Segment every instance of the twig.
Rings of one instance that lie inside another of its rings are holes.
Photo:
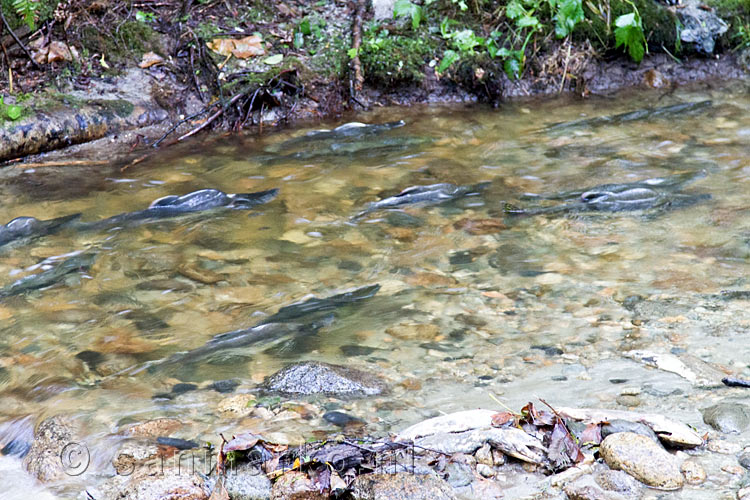
[[[158,147],[161,142],[163,141],[182,124],[199,116],[207,112],[212,107],[219,103],[218,102],[210,105],[198,112],[181,120],[174,125],[160,138],[152,144],[152,147]]]
[[[682,64],[682,61],[671,53],[662,43],[661,47],[673,60],[679,64]]]
[[[561,94],[564,88],[565,78],[566,80],[568,66],[569,62],[571,48],[571,44],[569,39],[567,42],[568,44],[567,53],[565,61],[564,69],[562,77],[558,94]]]
[[[121,167],[120,172],[123,172],[129,168],[143,161],[152,155],[150,154],[152,153],[147,153],[133,160],[125,166]]]
[[[361,91],[364,83],[364,79],[361,68],[361,62],[359,56],[359,51],[361,44],[362,18],[364,14],[366,5],[365,0],[356,0],[356,11],[354,19],[352,31],[353,31],[352,46],[355,55],[352,59],[352,64],[354,71],[354,83],[352,95],[353,100],[357,93]]]
[[[194,51],[195,49],[191,46],[189,49],[190,59],[190,63],[192,78],[200,99],[203,102],[205,102],[205,96],[204,96],[197,79],[196,72],[194,64]]]
[[[244,93],[241,93],[234,96],[223,106],[215,113],[208,118],[204,123],[187,133],[183,135],[176,140],[179,142],[185,139],[194,135],[205,128],[210,124],[223,113],[230,106],[244,95]]]
[[[31,54],[27,48],[16,35],[8,23],[1,9],[0,10],[0,18],[2,18],[3,23],[5,27],[18,45],[19,45],[31,62],[33,66],[37,69],[41,69],[40,65],[34,60]]]

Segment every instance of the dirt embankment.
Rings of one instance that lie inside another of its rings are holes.
[[[639,85],[667,89],[694,81],[742,77],[747,74],[750,49],[750,6],[734,0],[710,0],[710,5],[689,0],[683,5],[664,5],[651,0],[593,2],[577,0],[526,0],[474,1],[467,4],[459,0],[392,0],[252,2],[171,0],[164,2],[125,3],[119,0],[40,0],[26,24],[10,0],[1,0],[4,23],[0,79],[0,161],[16,160],[86,142],[83,152],[111,161],[114,143],[131,158],[146,146],[169,144],[208,129],[236,130],[333,116],[378,105],[483,101],[496,105],[509,98],[574,93],[582,97]],[[64,162],[71,150],[43,159]]]

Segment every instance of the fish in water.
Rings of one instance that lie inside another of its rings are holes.
[[[22,278],[7,286],[0,289],[0,297],[5,297],[22,294],[28,291],[44,288],[58,283],[70,274],[80,272],[85,272],[89,270],[96,259],[96,255],[92,253],[80,253],[60,262],[53,267],[39,273]]]
[[[99,221],[77,224],[76,229],[83,231],[99,230],[136,224],[145,221],[166,219],[192,213],[218,209],[225,209],[246,210],[273,200],[277,196],[279,189],[274,189],[253,193],[228,194],[215,189],[204,189],[180,196],[172,195],[157,199],[146,209],[117,215]]]
[[[413,186],[408,188],[393,196],[372,203],[366,208],[353,217],[353,219],[358,219],[368,214],[379,210],[396,208],[408,205],[436,205],[452,201],[466,197],[479,195],[482,190],[489,186],[488,182],[464,186],[458,186],[448,183],[444,183],[422,186]]]
[[[359,288],[355,290],[323,298],[314,297],[282,308],[275,314],[268,317],[253,327],[238,330],[217,335],[207,342],[204,346],[182,353],[176,354],[166,360],[163,364],[171,364],[197,361],[220,351],[253,345],[261,342],[268,344],[306,336],[315,333],[322,328],[331,324],[334,316],[329,311],[366,300],[374,296],[380,290],[380,285],[376,284]]]
[[[387,134],[387,132],[405,125],[403,121],[378,124],[367,124],[355,122],[345,124],[332,130],[324,130],[314,131],[309,133],[266,148],[266,152],[273,154],[262,159],[267,164],[291,161],[307,161],[325,158],[347,158],[353,155],[370,158],[382,157],[393,153],[411,150],[431,141],[429,138],[412,136],[404,134]]]
[[[670,209],[689,206],[710,198],[708,193],[683,193],[676,191],[689,181],[705,176],[705,171],[662,178],[653,178],[633,183],[613,184],[605,184],[581,190],[571,191],[550,195],[526,195],[525,198],[534,198],[542,200],[559,200],[564,202],[557,205],[538,207],[521,208],[506,203],[504,209],[506,213],[518,215],[530,215],[587,212],[610,212],[633,211],[652,209]]]
[[[544,128],[544,132],[572,130],[583,128],[591,128],[606,125],[616,125],[641,120],[645,120],[657,118],[684,116],[700,113],[713,106],[713,102],[709,100],[683,103],[659,107],[643,109],[627,112],[615,115],[609,115],[553,124]]]
[[[276,153],[288,151],[302,145],[308,145],[312,142],[317,141],[333,140],[351,137],[361,137],[369,135],[376,135],[386,131],[404,126],[405,122],[402,120],[390,122],[379,124],[367,124],[359,122],[352,122],[344,124],[332,130],[326,129],[312,131],[305,134],[266,148],[266,151]]]
[[[368,299],[376,295],[380,288],[380,284],[376,284],[358,288],[352,291],[339,294],[328,297],[322,298],[313,297],[301,302],[282,307],[279,311],[263,320],[260,324],[278,322],[286,322],[304,317],[309,317],[314,314],[326,312],[351,304]]]
[[[17,217],[6,224],[0,227],[0,246],[21,240],[27,240],[55,233],[80,218],[81,214],[80,213],[47,220],[40,220],[33,217]]]

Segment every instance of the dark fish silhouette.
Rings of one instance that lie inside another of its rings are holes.
[[[253,193],[230,194],[214,189],[204,189],[180,196],[172,195],[157,199],[146,209],[117,215],[99,221],[77,224],[77,229],[84,231],[101,230],[116,227],[126,226],[150,220],[160,220],[198,212],[219,209],[247,210],[270,201],[276,197],[279,190],[274,189]]]
[[[163,364],[185,363],[202,359],[219,351],[252,345],[262,342],[269,344],[313,334],[325,326],[330,325],[333,321],[333,316],[329,311],[348,305],[357,303],[373,297],[381,287],[376,284],[359,288],[355,290],[323,298],[314,297],[298,303],[283,307],[275,314],[270,316],[253,327],[237,330],[216,335],[203,346],[183,353],[176,354],[166,360]],[[289,320],[299,320],[293,322]]]
[[[9,285],[0,289],[0,297],[5,297],[22,294],[29,291],[47,287],[55,284],[61,281],[69,274],[88,271],[96,259],[96,255],[92,253],[83,253],[71,257],[58,263],[52,268],[33,275],[30,275],[20,279]]]
[[[27,240],[55,233],[80,218],[81,214],[80,213],[47,220],[41,220],[31,217],[19,217],[12,220],[3,226],[0,226],[0,246],[15,242],[22,240]]]
[[[444,183],[422,186],[413,186],[406,189],[395,195],[372,203],[366,208],[353,217],[354,220],[376,211],[386,209],[396,208],[407,205],[433,205],[445,203],[469,196],[476,196],[490,184],[486,182],[474,185],[458,186],[448,183]]]
[[[504,211],[509,214],[528,215],[551,214],[597,211],[606,212],[632,211],[654,209],[672,209],[692,205],[712,197],[708,193],[682,193],[676,191],[690,181],[705,176],[705,172],[683,174],[664,178],[654,178],[632,183],[614,184],[605,184],[582,190],[571,191],[550,195],[526,195],[525,199],[554,200],[564,201],[560,204],[550,206],[521,208],[509,204],[505,204]]]
[[[703,101],[682,103],[660,107],[643,109],[623,113],[614,115],[608,115],[553,124],[541,130],[545,132],[572,130],[583,128],[591,128],[606,125],[617,125],[642,120],[667,117],[667,118],[679,116],[696,114],[712,107],[714,102],[708,100]]]

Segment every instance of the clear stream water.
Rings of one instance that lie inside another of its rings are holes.
[[[1,223],[22,215],[45,219],[81,211],[89,221],[144,208],[159,197],[210,187],[237,193],[280,187],[279,198],[255,210],[206,214],[99,233],[60,232],[24,247],[3,249],[0,259],[0,286],[38,270],[37,263],[87,249],[99,255],[90,272],[72,274],[56,286],[0,300],[0,444],[6,444],[32,421],[61,412],[83,421],[94,460],[88,471],[53,491],[75,491],[113,473],[110,463],[124,425],[157,417],[174,416],[189,424],[175,436],[219,443],[218,433],[250,430],[300,439],[338,430],[319,416],[334,407],[366,421],[364,433],[383,434],[440,413],[479,407],[500,409],[491,394],[516,411],[539,396],[554,405],[627,409],[621,403],[640,405],[635,410],[666,414],[740,447],[748,435],[720,436],[702,422],[699,409],[724,399],[746,401],[747,389],[695,389],[687,380],[623,357],[629,348],[692,354],[735,375],[750,378],[749,300],[722,298],[724,290],[750,290],[750,96],[746,82],[718,89],[625,94],[614,99],[566,100],[508,104],[498,111],[477,107],[420,107],[376,110],[353,118],[370,124],[403,119],[407,125],[357,143],[338,144],[316,153],[317,143],[284,143],[313,129],[339,122],[257,136],[210,137],[170,149],[119,174],[85,179],[91,189],[73,189],[71,197],[46,197],[43,182],[37,190],[0,183]],[[236,392],[252,392],[261,381],[288,362],[308,359],[344,364],[380,374],[392,388],[388,395],[355,400],[318,397],[302,398],[312,415],[269,420],[220,414],[216,407],[229,396],[204,388],[214,381],[233,378],[241,382]],[[294,345],[256,346],[168,370],[146,369],[153,362],[201,345],[216,334],[253,325],[282,306],[314,295],[322,297],[376,282],[383,287],[373,300],[340,312],[332,325]],[[551,193],[704,170],[707,175],[684,187],[686,192],[711,193],[711,200],[672,211],[509,217],[503,213],[503,202],[524,206],[523,193]],[[452,204],[374,213],[353,223],[349,218],[369,203],[413,185],[439,183],[470,184],[490,181],[483,195]],[[731,498],[742,480],[734,454],[697,453],[710,478],[704,485],[658,495],[664,498]],[[619,123],[546,130],[551,124],[654,107],[712,100],[707,109]],[[16,457],[0,457],[0,474],[19,496],[55,494],[31,487]],[[201,389],[169,399],[154,397],[180,382],[196,383]],[[466,220],[492,219],[478,235],[464,229]],[[102,354],[94,369],[75,356],[84,350]]]

